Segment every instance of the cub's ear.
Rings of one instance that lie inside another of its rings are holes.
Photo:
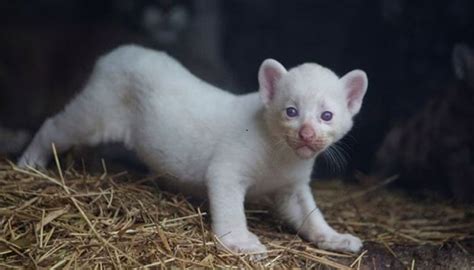
[[[287,71],[284,66],[277,61],[273,59],[266,59],[261,65],[258,73],[259,89],[260,95],[263,102],[266,106],[272,101],[275,94],[276,88],[276,84]]]
[[[468,46],[464,44],[456,44],[453,50],[452,55],[452,60],[453,64],[454,72],[456,76],[459,80],[465,80],[470,71],[474,68],[473,66],[474,62],[474,54]]]
[[[354,115],[358,113],[362,105],[363,98],[366,92],[368,85],[368,81],[367,76],[365,72],[361,70],[353,70],[342,77],[340,80],[346,93],[347,106],[351,114]]]

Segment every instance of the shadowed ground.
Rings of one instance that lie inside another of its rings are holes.
[[[250,205],[247,212],[250,229],[260,237],[269,250],[268,258],[256,262],[251,260],[248,255],[238,255],[216,250],[216,240],[210,231],[210,224],[205,202],[195,202],[184,197],[159,190],[152,177],[144,177],[124,172],[109,172],[104,162],[103,172],[91,175],[81,166],[66,169],[59,174],[54,163],[50,172],[24,171],[3,160],[0,165],[0,267],[17,268],[50,267],[103,267],[126,268],[144,266],[167,267],[242,267],[246,268],[267,267],[298,267],[327,269],[472,269],[474,262],[474,211],[472,206],[455,205],[445,201],[430,199],[416,200],[402,193],[385,190],[383,186],[369,187],[347,185],[336,181],[318,182],[314,185],[317,202],[331,225],[339,230],[354,233],[364,240],[363,251],[358,254],[346,254],[321,250],[309,243],[302,240],[277,219],[273,217],[265,207]]]

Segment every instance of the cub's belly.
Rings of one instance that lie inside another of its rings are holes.
[[[186,126],[172,121],[157,121],[142,125],[134,131],[133,141],[131,147],[137,154],[140,159],[145,162],[150,169],[156,173],[167,175],[171,178],[184,183],[203,183],[207,170],[213,147],[214,147],[209,134],[204,133],[197,128],[193,129],[190,125]]]
[[[208,166],[208,156],[203,154],[197,149],[193,147],[185,147],[182,145],[162,144],[161,145],[159,139],[153,146],[149,145],[135,147],[135,150],[140,159],[144,161],[150,169],[156,173],[166,175],[172,178],[178,179],[183,182],[200,182],[204,181],[205,176]]]

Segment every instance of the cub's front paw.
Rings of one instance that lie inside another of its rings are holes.
[[[220,248],[230,250],[231,252],[240,254],[243,253],[252,253],[254,258],[258,259],[262,258],[266,256],[266,248],[259,240],[257,236],[250,232],[244,234],[236,234],[230,233],[232,234],[224,235],[219,238],[221,244]]]
[[[362,242],[359,238],[354,236],[350,234],[343,234],[335,233],[337,234],[332,234],[319,237],[318,236],[318,240],[315,241],[319,248],[338,251],[352,252],[355,253],[360,250],[362,246]]]

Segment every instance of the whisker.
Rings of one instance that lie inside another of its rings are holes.
[[[340,172],[341,168],[341,159],[339,154],[336,148],[331,148],[332,154],[334,157],[334,166],[335,164],[334,168],[335,168],[333,172],[336,173]]]
[[[356,138],[352,135],[351,134],[347,134],[342,140],[339,141],[344,141],[349,140],[353,142],[351,143],[356,143],[358,142]],[[347,143],[346,141],[345,143]]]
[[[351,144],[345,140],[343,139],[344,140],[339,140],[339,141],[334,144],[336,144],[341,147],[345,149],[343,150],[352,150],[352,145],[354,144]]]
[[[342,158],[346,159],[345,160],[347,164],[347,158],[348,160],[351,156],[348,150],[346,150],[343,146],[336,143],[336,144],[333,145],[334,147],[342,157]]]
[[[330,172],[334,172],[335,160],[332,151],[333,150],[329,147],[325,152],[325,157],[327,157],[327,161],[326,164],[327,168]]]
[[[334,173],[338,173],[343,171],[347,165],[347,163],[348,153],[343,148],[336,144],[334,144],[329,147],[327,152],[331,158],[333,168],[332,172]]]

